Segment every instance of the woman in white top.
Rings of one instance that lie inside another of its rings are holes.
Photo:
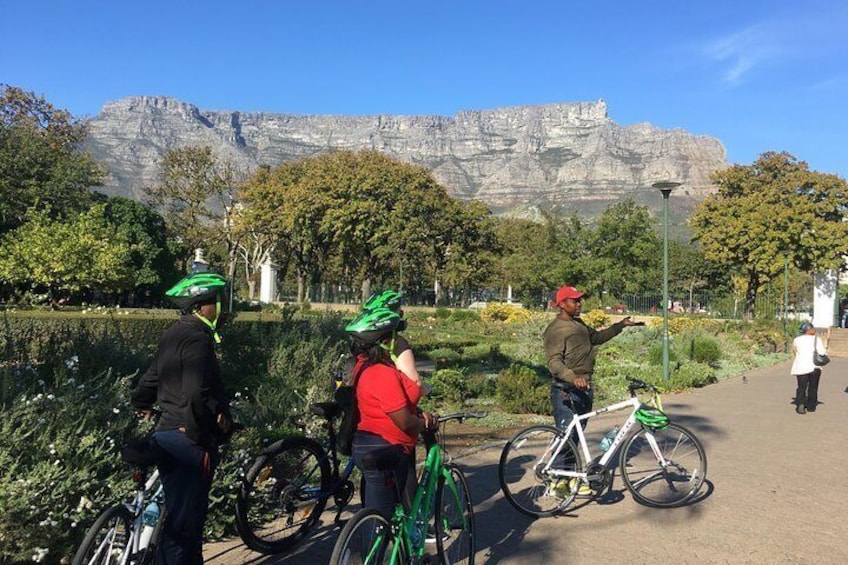
[[[808,411],[813,413],[816,409],[818,387],[821,373],[821,369],[815,366],[813,360],[814,349],[824,355],[826,351],[822,342],[816,335],[816,331],[812,324],[805,322],[800,327],[801,334],[793,340],[793,361],[790,374],[796,376],[797,382],[795,401],[797,414],[804,414]]]

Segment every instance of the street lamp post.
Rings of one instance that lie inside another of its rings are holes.
[[[661,191],[663,198],[663,321],[662,344],[662,357],[663,377],[664,381],[669,379],[669,348],[668,325],[669,299],[668,281],[669,277],[668,238],[668,204],[669,196],[672,190],[682,183],[669,181],[661,181],[653,184],[652,187]]]

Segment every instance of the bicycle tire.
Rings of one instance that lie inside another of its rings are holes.
[[[388,519],[381,513],[375,509],[364,509],[357,512],[345,525],[335,543],[329,563],[333,564],[356,565],[360,564],[377,565],[389,560],[397,539],[392,532],[392,526]],[[405,555],[401,555],[400,563],[406,563]]]
[[[266,554],[278,554],[286,551],[305,538],[318,521],[326,505],[331,481],[330,463],[324,450],[315,440],[299,437],[282,440],[270,446],[254,460],[244,479],[236,500],[236,527],[246,546],[255,551]],[[324,496],[316,496],[320,492]]]
[[[701,443],[693,433],[678,424],[670,423],[667,427],[659,430],[640,429],[626,441],[621,457],[620,469],[623,481],[626,487],[638,502],[651,507],[671,507],[682,506],[699,491],[706,477],[707,463],[705,451]],[[664,458],[668,464],[665,468],[661,467],[647,439],[649,433],[653,435]]]
[[[576,494],[567,488],[559,489],[560,484],[567,485],[567,479],[557,479],[543,474],[542,469],[547,463],[553,442],[562,437],[563,432],[552,426],[539,425],[530,427],[521,431],[504,446],[498,466],[498,475],[501,489],[509,503],[520,512],[531,517],[545,517],[550,516],[562,510],[574,500]],[[583,471],[584,464],[581,456],[572,440],[568,439],[559,454],[560,462],[558,469],[572,471]]]
[[[436,538],[437,550],[442,563],[455,564],[474,565],[476,546],[473,506],[467,480],[461,470],[456,465],[446,465],[445,470],[450,475],[456,488],[455,496],[444,475],[440,477],[437,489],[435,521]]]
[[[122,505],[117,505],[109,508],[100,515],[86,533],[82,543],[73,558],[72,565],[103,565],[119,563],[127,552],[132,550],[130,546],[132,537],[133,517],[129,509]]]

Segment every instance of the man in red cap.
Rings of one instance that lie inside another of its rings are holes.
[[[563,286],[557,291],[552,305],[559,309],[559,313],[546,329],[543,335],[544,349],[548,367],[553,378],[551,393],[555,425],[562,429],[566,428],[575,414],[584,414],[592,411],[593,395],[591,384],[591,377],[594,369],[595,355],[594,346],[604,343],[617,335],[626,327],[637,324],[627,317],[605,329],[598,331],[586,325],[580,318],[582,300],[585,294],[570,286]]]

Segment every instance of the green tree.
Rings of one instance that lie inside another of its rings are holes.
[[[75,214],[87,208],[91,200],[89,187],[101,185],[104,172],[89,156],[78,149],[87,134],[85,123],[78,122],[66,111],[55,108],[42,97],[13,86],[0,85],[0,196],[0,234],[13,229],[22,223],[28,210],[35,205],[49,211],[54,218]]]
[[[165,221],[161,214],[140,202],[124,197],[98,197],[103,202],[105,219],[114,226],[120,239],[128,244],[130,249],[129,267],[132,273],[132,287],[138,290],[149,290],[155,293],[170,285],[180,277],[176,266],[181,250],[179,244],[168,237]]]
[[[244,222],[257,231],[277,238],[277,256],[290,257],[298,279],[298,300],[304,300],[306,285],[317,281],[338,283],[348,287],[360,284],[363,295],[368,295],[372,284],[399,280],[403,270],[403,279],[416,285],[448,276],[456,284],[476,275],[462,257],[473,253],[472,248],[486,247],[488,211],[483,212],[478,205],[463,205],[451,198],[426,169],[397,161],[375,151],[338,151],[280,165],[274,169],[260,170],[245,184],[242,198],[245,203]],[[448,258],[455,252],[453,264]]]
[[[233,273],[237,251],[235,212],[238,189],[238,176],[233,164],[216,156],[209,146],[188,146],[167,151],[160,164],[161,184],[145,189],[149,202],[155,207],[162,210],[169,229],[175,238],[179,240],[184,248],[183,267],[187,266],[194,248],[208,249],[215,244],[223,245],[229,262],[229,275]]]
[[[594,280],[600,291],[607,291],[616,296],[653,289],[658,279],[658,269],[662,264],[662,242],[653,227],[650,213],[646,207],[637,205],[631,197],[610,206],[599,217],[591,246],[594,266]]]
[[[91,209],[65,221],[53,220],[47,210],[31,209],[22,225],[4,235],[0,241],[0,279],[19,287],[28,287],[33,290],[46,290],[53,304],[73,293],[86,289],[108,292],[121,291],[132,287],[134,281],[131,265],[132,247],[106,219],[104,205],[95,205]]]
[[[552,250],[549,244],[550,226],[532,220],[509,218],[502,218],[497,221],[496,233],[503,250],[498,259],[497,271],[499,279],[496,283],[502,288],[507,285],[511,285],[519,300],[525,303],[535,302],[555,285],[546,276],[550,270]]]
[[[712,178],[719,191],[699,204],[690,222],[707,258],[737,271],[745,281],[745,313],[752,316],[757,294],[762,285],[782,273],[786,256],[796,268],[809,272],[840,268],[843,256],[848,252],[848,224],[845,220],[848,185],[838,176],[810,171],[806,163],[787,153],[766,152],[751,165],[737,165],[715,173]]]

